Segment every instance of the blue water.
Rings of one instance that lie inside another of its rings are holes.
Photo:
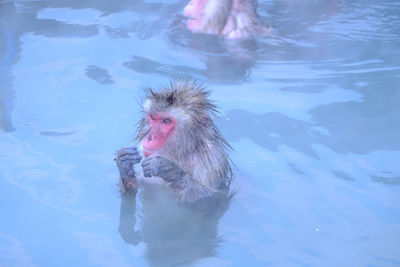
[[[0,1],[0,210],[0,266],[172,266],[179,264],[186,266],[400,266],[400,2],[395,0],[315,1],[259,0],[259,17],[273,27],[271,34],[259,40],[243,42],[221,40],[216,37],[190,34],[172,16],[181,12],[187,1],[76,1]],[[205,81],[221,112],[217,124],[235,151],[231,155],[236,165],[234,187],[238,192],[226,210],[216,220],[208,220],[166,202],[143,198],[121,198],[117,185],[118,172],[113,159],[116,150],[131,143],[136,124],[140,117],[139,106],[144,88],[164,85],[173,77],[191,77]]]

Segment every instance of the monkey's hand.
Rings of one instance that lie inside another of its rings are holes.
[[[136,147],[124,147],[117,151],[114,161],[115,160],[116,162],[120,173],[120,177],[122,182],[126,187],[132,180],[135,184],[135,174],[134,165],[140,162],[142,158],[139,153]]]
[[[167,182],[173,187],[177,188],[181,187],[182,182],[186,179],[187,173],[180,168],[174,163],[162,157],[158,156],[151,156],[142,161],[143,173],[145,177],[157,176],[160,177]]]
[[[208,188],[197,181],[193,179],[191,175],[183,170],[176,164],[162,157],[158,156],[152,156],[143,160],[142,163],[143,173],[145,177],[158,176],[164,180],[169,183],[172,188],[177,191],[177,195],[178,199],[182,202],[189,202],[197,200],[201,198],[207,197],[213,194],[215,190]]]

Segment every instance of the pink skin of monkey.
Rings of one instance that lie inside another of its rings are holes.
[[[195,32],[199,29],[202,23],[202,19],[204,15],[204,11],[207,1],[207,0],[193,0],[188,3],[184,10],[184,14],[189,20],[187,23],[188,28],[192,31]]]
[[[164,146],[168,138],[173,132],[177,124],[176,120],[170,117],[165,114],[157,113],[148,115],[149,127],[150,128],[149,132],[143,140],[142,142],[143,152],[146,157],[153,155],[155,151],[157,151]]]
[[[258,22],[258,16],[255,10],[256,0],[191,0],[185,8],[184,11],[184,15],[188,18],[187,27],[191,31],[197,33],[218,34],[227,38],[236,39],[254,37],[266,35],[269,32],[270,28],[262,25]]]

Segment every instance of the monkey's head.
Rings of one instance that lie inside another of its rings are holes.
[[[220,0],[216,1],[210,0],[191,0],[185,8],[184,10],[184,14],[188,19],[187,25],[190,30],[194,32],[206,33],[213,34],[222,34],[224,28],[228,19],[232,7],[233,1],[231,0]]]
[[[231,163],[227,151],[232,148],[220,134],[213,121],[216,111],[216,107],[208,98],[210,92],[197,82],[190,80],[178,80],[156,92],[152,90],[149,91],[143,105],[143,117],[139,123],[136,140],[142,148],[146,157],[157,155],[171,161],[195,178],[201,184],[212,191],[224,184],[228,184],[232,176]]]
[[[209,91],[205,89],[197,82],[188,80],[184,81],[176,81],[171,83],[170,87],[161,89],[159,93],[150,89],[143,106],[144,116],[141,121],[137,138],[141,142],[145,156],[149,156],[157,153],[173,155],[180,157],[184,157],[190,155],[190,153],[203,152],[212,142],[213,137],[217,131],[213,123],[212,118],[216,109],[215,105],[208,100]]]

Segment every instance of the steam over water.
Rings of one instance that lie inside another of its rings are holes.
[[[0,221],[0,266],[400,266],[400,2],[395,0],[320,0],[260,0],[258,9],[261,19],[272,26],[272,33],[264,39],[248,41],[225,41],[212,36],[196,35],[186,31],[176,15],[182,11],[187,1],[128,0],[110,1],[7,1],[0,1],[0,204],[2,215]],[[233,186],[237,195],[222,194],[212,201],[187,207],[174,203],[170,194],[159,185],[146,187],[137,194],[120,195],[117,185],[118,171],[113,160],[116,149],[129,145],[134,136],[135,125],[141,116],[139,104],[143,98],[143,89],[167,84],[173,77],[191,77],[204,80],[221,112],[216,124],[235,150],[231,155],[236,165]]]

